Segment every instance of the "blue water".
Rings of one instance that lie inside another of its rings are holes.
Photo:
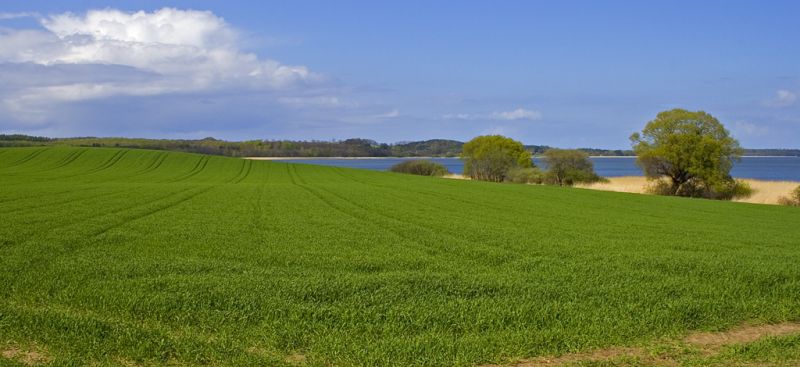
[[[745,157],[735,165],[732,171],[733,176],[739,178],[748,178],[766,180],[779,180],[800,181],[800,157]],[[371,158],[369,159],[297,159],[285,160],[286,162],[312,164],[376,170],[388,170],[392,165],[412,158]],[[634,157],[597,157],[591,159],[594,163],[596,172],[600,175],[606,177],[633,176],[639,176],[643,175],[642,171],[636,166]],[[458,158],[433,158],[429,160],[443,164],[451,173],[463,173],[463,164]],[[543,162],[538,157],[533,160],[539,168],[544,166]]]

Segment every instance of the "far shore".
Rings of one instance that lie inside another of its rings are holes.
[[[418,156],[411,157],[407,156],[405,157],[387,156],[385,157],[242,157],[243,159],[256,160],[359,160],[382,159],[460,159],[457,157],[434,157],[424,156],[416,157]]]
[[[422,156],[397,156],[375,157],[299,157],[296,156],[292,157],[242,157],[243,159],[256,160],[359,160],[382,159],[459,159],[459,157]],[[799,158],[796,156],[742,156],[742,158]],[[626,159],[636,158],[636,156],[590,156],[590,158],[628,158]],[[543,156],[535,156],[532,158],[543,158]]]

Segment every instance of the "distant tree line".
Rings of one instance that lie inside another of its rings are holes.
[[[21,135],[0,135],[0,146],[66,145],[71,146],[104,147],[118,147],[177,151],[238,157],[345,157],[457,157],[464,143],[458,141],[438,139],[415,142],[404,142],[393,144],[379,143],[373,140],[356,138],[344,140],[330,141],[255,140],[241,141],[225,141],[209,137],[197,140],[169,139],[111,138],[84,137],[70,138],[50,138]]]
[[[219,140],[211,137],[197,140],[183,139],[100,138],[96,137],[54,138],[16,134],[0,134],[0,147],[8,146],[61,145],[103,147],[119,147],[178,151],[239,157],[252,156],[275,157],[450,157],[460,157],[464,143],[457,140],[437,139],[389,144],[377,142],[373,140],[356,138],[343,140],[325,141],[260,140],[234,141]],[[800,149],[745,149],[743,154],[757,156],[800,156]],[[591,156],[635,156],[634,150],[611,150],[591,148],[576,149]],[[546,145],[525,145],[524,148],[535,156],[543,156],[546,151],[554,148]]]
[[[743,149],[742,156],[800,156],[800,149]]]

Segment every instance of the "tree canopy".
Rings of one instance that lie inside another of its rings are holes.
[[[497,182],[503,181],[510,170],[514,168],[525,168],[533,166],[532,155],[521,143],[510,138],[499,135],[486,135],[477,137],[464,144],[461,158],[464,162],[464,174],[473,179]]]
[[[710,114],[702,111],[693,112],[682,109],[675,109],[659,113],[654,120],[650,121],[640,133],[634,133],[630,138],[637,157],[637,164],[641,167],[648,178],[655,179],[666,177],[670,181],[664,193],[671,195],[699,197],[716,197],[733,188],[736,184],[729,174],[733,163],[741,158],[742,151],[737,140],[733,138],[720,122]]]

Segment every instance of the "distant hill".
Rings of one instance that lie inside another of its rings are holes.
[[[464,143],[456,140],[436,139],[389,144],[377,142],[373,140],[357,138],[331,141],[253,140],[245,141],[226,141],[210,137],[196,140],[171,139],[109,138],[87,137],[63,138],[53,138],[15,134],[0,134],[0,147],[47,145],[85,146],[98,147],[118,147],[177,151],[240,157],[250,156],[273,157],[452,157],[459,156]],[[800,156],[800,149],[746,149],[744,155],[749,156]],[[579,148],[591,156],[634,156],[633,150],[614,150],[591,148]],[[525,145],[535,155],[540,155],[552,147],[544,145]]]

